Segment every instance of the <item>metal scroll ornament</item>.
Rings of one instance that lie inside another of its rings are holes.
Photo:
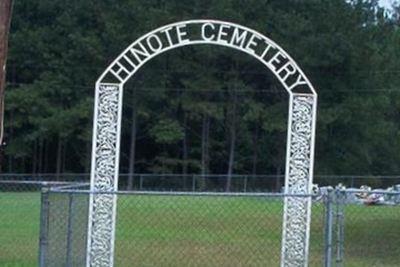
[[[91,192],[103,192],[98,194],[91,194],[90,200],[89,215],[88,251],[87,258],[87,266],[112,266],[115,226],[115,220],[116,194],[106,194],[111,191],[117,190],[118,160],[119,150],[117,146],[119,142],[119,128],[121,112],[122,107],[120,102],[122,93],[119,86],[100,84],[98,87],[96,98],[97,105],[95,110],[96,126],[96,136],[94,136],[95,143],[93,165],[95,169],[92,173],[91,182]]]
[[[284,223],[282,245],[282,259],[281,266],[290,267],[303,267],[308,265],[308,246],[311,206],[311,197],[308,196],[311,192],[312,149],[313,135],[313,121],[315,100],[313,96],[295,95],[293,97],[293,103],[291,113],[291,124],[289,129],[289,148],[287,158],[287,165],[285,187],[285,193],[295,195],[286,198],[285,201]],[[303,194],[307,196],[300,196]]]

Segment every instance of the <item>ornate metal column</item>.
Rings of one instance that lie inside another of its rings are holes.
[[[290,101],[286,163],[285,186],[285,193],[290,194],[303,194],[307,195],[311,194],[314,154],[316,102],[316,96],[309,94],[290,94]],[[311,206],[311,197],[295,196],[285,198],[284,209],[284,216],[282,246],[282,252],[281,267],[303,267],[308,266],[308,255]]]
[[[110,84],[100,83],[96,85],[93,139],[91,182],[91,191],[93,192],[90,197],[88,234],[87,255],[87,266],[113,266],[114,243],[116,210],[116,194],[103,194],[107,192],[117,191],[118,184],[119,145],[122,109],[122,97],[123,89],[121,85],[117,84]],[[103,192],[99,195],[95,192]]]

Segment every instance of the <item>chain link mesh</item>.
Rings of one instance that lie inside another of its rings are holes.
[[[396,201],[389,201],[384,204],[383,200],[377,203],[371,202],[372,194],[361,203],[358,204],[349,202],[349,198],[354,198],[353,194],[346,194],[345,199],[341,204],[336,222],[337,226],[337,231],[336,240],[337,244],[336,259],[336,266],[360,266],[383,267],[392,267],[399,266],[400,258],[400,200],[400,192],[384,198],[391,198]]]
[[[40,224],[40,208],[42,183],[34,182],[14,182],[0,181],[0,266],[14,267],[25,266],[37,266],[38,252],[39,251],[38,240]]]
[[[281,254],[281,247],[283,208],[284,195],[254,195],[250,193],[242,195],[202,194],[163,192],[125,192],[117,192],[118,196],[115,254],[115,266],[279,266]],[[85,266],[88,217],[89,194],[84,187],[56,191],[48,188],[59,184],[32,182],[17,183],[3,181],[0,185],[0,262],[0,266],[38,266],[38,262],[43,266]],[[372,192],[363,201],[357,200],[355,192],[333,191],[334,197],[327,199],[325,193],[313,201],[310,237],[309,266],[327,266],[325,257],[329,256],[331,266],[368,266],[391,267],[398,266],[400,251],[399,243],[400,237],[400,193],[392,193],[384,196],[382,202],[372,202]],[[326,228],[330,223],[332,239],[329,244]],[[332,208],[331,220],[327,216],[328,200]]]
[[[88,217],[88,210],[89,200],[88,195],[75,193],[61,194],[57,194],[45,192],[44,201],[48,201],[48,214],[43,235],[44,239],[42,243],[43,247],[41,253],[45,253],[41,264],[44,266],[84,266],[86,258],[86,248]]]
[[[238,196],[232,195],[222,196],[218,195],[164,194],[139,194],[131,192],[118,195],[117,217],[115,251],[115,266],[279,266],[281,254],[281,245],[283,200],[283,196]],[[82,199],[85,194],[77,193],[71,193],[49,192],[49,199],[50,204],[49,213],[49,247],[46,253],[46,266],[81,266],[67,264],[72,260],[65,256],[69,255],[75,260],[75,254],[69,250],[68,239],[75,244],[75,251],[86,251],[86,242],[75,242],[75,238],[81,238],[84,234],[68,237],[68,214],[71,198],[77,200],[75,195],[79,195],[86,205],[78,205],[82,210],[75,210],[72,216],[79,225],[87,224],[87,199]],[[321,266],[323,259],[323,250],[324,206],[319,203],[313,207],[313,220],[314,224],[312,228],[310,258],[311,266]],[[84,255],[80,255],[79,259],[84,262]]]

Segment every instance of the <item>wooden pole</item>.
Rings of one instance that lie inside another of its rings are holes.
[[[4,128],[4,95],[6,83],[6,66],[8,47],[8,38],[10,26],[12,11],[12,0],[1,0],[0,3],[0,146],[4,145],[3,144]]]

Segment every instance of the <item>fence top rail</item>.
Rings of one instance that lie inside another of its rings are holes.
[[[33,185],[50,186],[55,185],[53,186],[60,185],[69,185],[73,182],[59,181],[40,181],[22,180],[0,180],[0,184],[18,184]],[[76,184],[76,182],[73,183]]]
[[[69,189],[63,189],[58,187],[50,188],[49,192],[56,193],[64,193],[87,194],[99,194],[122,195],[142,195],[165,196],[212,196],[219,197],[219,196],[242,197],[302,197],[306,198],[310,197],[316,197],[321,195],[319,194],[295,194],[275,193],[261,192],[257,193],[243,192],[197,192],[187,191],[189,192],[181,191],[93,191],[89,190]]]
[[[224,174],[160,174],[142,173],[144,174],[137,173],[133,174],[125,173],[120,173],[119,176],[123,177],[133,175],[131,176],[141,177],[139,176],[146,177],[197,177],[203,177],[212,178],[216,177],[220,178],[224,178],[228,177],[230,175]],[[272,175],[264,174],[266,175],[261,174],[257,175],[247,174],[233,174],[229,177],[238,178],[249,178],[253,177],[258,178],[281,178],[285,176],[283,175]]]
[[[79,188],[90,186],[90,183],[88,182],[69,182],[62,185],[55,185],[51,187],[52,189],[57,190],[80,190]]]
[[[57,177],[55,176],[64,177],[89,177],[91,173],[62,173],[58,174],[54,173],[1,173],[0,177],[32,177],[36,178],[45,177]],[[331,175],[318,174],[314,175],[315,178],[326,179],[400,179],[400,175]],[[119,176],[123,177],[127,176],[160,177],[193,177],[191,176],[200,177],[227,177],[227,174],[209,174],[205,175],[201,174],[175,174],[139,173],[120,173]],[[271,178],[280,178],[284,177],[284,174],[232,174],[231,177],[235,177],[242,178],[240,177]]]
[[[361,193],[372,194],[370,193],[381,194],[398,195],[400,195],[400,191],[396,191],[382,190],[377,190],[371,189],[373,190],[354,189],[339,189],[338,191],[342,193]]]

